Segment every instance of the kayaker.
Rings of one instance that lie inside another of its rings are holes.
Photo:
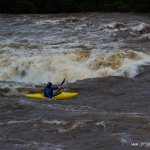
[[[49,98],[52,99],[52,97],[57,95],[60,94],[60,91],[57,89],[59,89],[59,86],[54,85],[50,82],[48,82],[48,83],[44,89],[44,96]],[[56,93],[52,92],[55,90],[58,90]]]

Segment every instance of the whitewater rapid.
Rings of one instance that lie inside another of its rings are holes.
[[[59,82],[65,78],[67,82],[72,82],[88,78],[111,76],[122,76],[131,78],[136,76],[139,72],[139,67],[150,63],[149,42],[150,44],[149,37],[150,28],[148,16],[142,16],[130,15],[130,17],[126,14],[115,14],[115,18],[110,18],[108,14],[99,14],[95,13],[91,14],[54,15],[23,15],[9,16],[1,15],[0,20],[0,34],[1,32],[0,41],[0,81],[16,81],[28,83],[45,83],[49,81],[55,82]]]
[[[0,80],[11,81],[18,81],[28,83],[45,83],[51,80],[51,81],[56,83],[61,81],[65,78],[67,82],[72,82],[83,79],[88,78],[100,77],[109,76],[124,76],[130,78],[136,76],[139,72],[139,66],[150,63],[150,56],[142,52],[129,51],[123,52],[116,52],[110,53],[105,56],[99,55],[101,56],[91,56],[90,51],[82,51],[80,52],[69,52],[69,54],[58,54],[40,55],[28,57],[23,56],[16,59],[15,57],[7,58],[2,58],[0,61],[1,65]]]

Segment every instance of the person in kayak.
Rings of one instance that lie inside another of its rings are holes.
[[[48,82],[48,83],[44,89],[44,96],[48,98],[52,99],[52,97],[57,95],[60,94],[60,91],[58,89],[61,87],[55,85],[55,86],[50,82]],[[58,90],[56,93],[52,92],[55,90]]]

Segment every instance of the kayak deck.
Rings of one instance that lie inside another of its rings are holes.
[[[61,93],[55,96],[54,97],[55,100],[59,100],[68,99],[72,98],[78,95],[78,93],[73,92],[75,93],[67,92],[61,92]],[[32,98],[36,98],[41,99],[48,98],[46,97],[45,97],[43,93],[36,93],[32,94],[26,94],[25,96]]]

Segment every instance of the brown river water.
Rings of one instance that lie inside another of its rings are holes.
[[[150,99],[150,18],[149,14],[115,13],[79,13],[75,14],[17,15],[10,15],[0,14],[0,150],[91,150],[150,149],[150,108],[149,110]],[[25,94],[29,93],[42,91],[45,85],[49,80],[55,83],[61,82],[65,77],[64,91],[78,92],[78,96],[72,99],[57,101],[53,100],[49,101],[47,100],[31,99],[24,96]]]

